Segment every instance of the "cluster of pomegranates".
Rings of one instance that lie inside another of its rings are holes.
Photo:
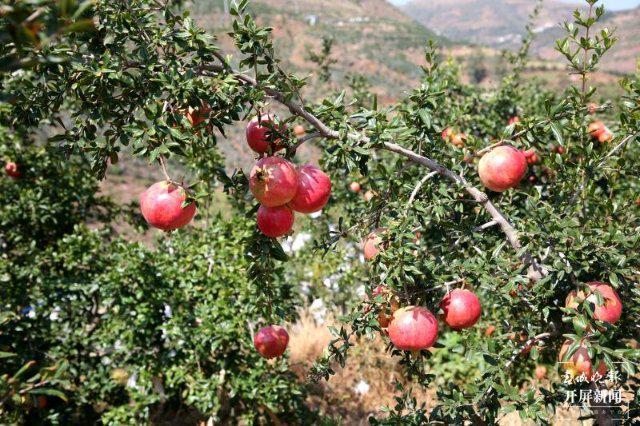
[[[565,301],[565,308],[576,309],[587,300],[594,306],[593,315],[595,319],[601,321],[612,324],[618,321],[622,314],[622,303],[616,291],[608,284],[601,282],[591,282],[586,285],[586,290],[575,291],[570,292]],[[570,347],[574,344],[574,340],[567,340],[563,343],[558,358],[564,369],[571,377],[575,377],[584,374],[586,378],[590,380],[596,373],[603,377],[607,374],[607,367],[603,361],[598,362],[590,357],[588,351],[588,343],[587,339],[583,339],[579,344],[575,352],[569,357],[567,356]],[[598,293],[603,303],[598,303]],[[588,324],[586,331],[589,331],[590,327]]]
[[[294,212],[309,214],[320,211],[327,203],[331,194],[331,182],[329,177],[317,167],[309,164],[297,167],[286,159],[273,155],[285,147],[275,135],[280,129],[275,119],[268,115],[254,118],[248,125],[246,131],[247,143],[256,153],[267,156],[260,158],[250,172],[249,181],[250,190],[254,196],[261,204],[257,213],[257,222],[259,230],[265,235],[272,238],[284,236],[291,231],[295,219]]]
[[[12,161],[10,161],[5,164],[5,171],[8,176],[14,179],[17,179],[21,177],[21,173],[18,164]]]
[[[358,194],[362,191],[362,187],[360,183],[358,181],[354,181],[350,183],[349,188],[354,193]],[[376,192],[370,189],[365,192],[363,196],[363,199],[368,202],[378,195]]]
[[[424,350],[433,346],[438,336],[438,321],[430,310],[422,306],[411,306],[401,307],[398,299],[386,286],[377,286],[372,293],[373,297],[382,296],[386,302],[378,316],[378,322],[381,328],[389,337],[394,346],[399,350],[416,351]],[[474,326],[480,318],[482,309],[478,297],[468,289],[454,289],[446,294],[438,305],[442,311],[441,320],[453,330],[461,330]]]
[[[416,351],[427,349],[433,346],[438,337],[438,321],[431,311],[421,306],[412,306],[400,307],[400,300],[384,286],[377,286],[372,293],[372,297],[383,296],[384,304],[378,315],[378,322],[383,331],[387,334],[395,347],[401,350]],[[594,319],[613,324],[620,319],[622,312],[622,303],[616,292],[610,285],[600,282],[589,282],[586,291],[573,291],[567,296],[565,307],[575,309],[586,300],[594,305]],[[471,291],[464,289],[456,289],[447,293],[438,305],[442,311],[441,319],[453,330],[460,330],[474,326],[480,318],[482,310],[478,297]],[[564,342],[559,353],[559,361],[572,378],[584,373],[586,378],[590,379],[597,373],[603,378],[608,371],[603,361],[595,363],[588,354],[588,342],[584,338],[570,357],[567,357],[569,349],[574,343],[571,339]],[[382,237],[387,228],[377,228],[363,240],[362,247],[365,259],[372,260],[385,248]],[[546,374],[546,368],[540,366],[536,371],[536,377],[541,380]],[[492,335],[496,328],[491,325],[484,331],[486,335]],[[535,342],[525,347],[523,352],[527,354],[533,347]],[[528,338],[524,333],[519,336],[519,342],[526,342]],[[598,303],[598,293],[603,303]]]

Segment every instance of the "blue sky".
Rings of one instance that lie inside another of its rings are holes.
[[[631,8],[640,5],[640,0],[603,0],[603,2],[608,9],[615,10],[619,10]],[[409,2],[411,0],[390,0],[391,3],[397,4],[401,4]],[[571,3],[586,3],[582,0],[564,0]]]

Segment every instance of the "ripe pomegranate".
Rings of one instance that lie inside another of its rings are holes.
[[[465,146],[464,140],[466,139],[466,135],[463,133],[458,133],[451,128],[445,128],[441,134],[442,139],[446,142],[450,142],[455,146],[461,148]]]
[[[458,133],[460,134],[454,134],[451,138],[451,143],[455,146],[459,148],[463,148],[465,145],[464,139],[465,141],[466,137],[467,136],[463,133]]]
[[[454,134],[453,129],[449,127],[447,127],[442,131],[441,136],[444,141],[447,142],[450,137]]]
[[[258,208],[257,217],[257,224],[260,231],[269,238],[277,238],[288,234],[292,229],[295,219],[294,214],[288,206],[283,206],[269,207],[262,205]]]
[[[598,120],[591,123],[590,123],[588,128],[589,132],[593,138],[597,139],[606,131],[606,127],[604,123]]]
[[[200,108],[193,108],[190,105],[186,111],[186,116],[192,127],[197,127],[201,124],[206,121],[208,116],[212,110],[207,103],[203,103]],[[208,131],[212,131],[212,126],[210,125],[205,127]]]
[[[372,295],[374,298],[381,295],[383,296],[383,299],[387,301],[382,307],[378,315],[377,319],[379,324],[382,329],[387,328],[392,319],[393,315],[400,307],[400,303],[397,297],[384,285],[380,285],[373,290]]]
[[[520,122],[520,118],[517,116],[513,116],[515,117],[511,117],[508,122],[509,125],[516,124]]]
[[[383,241],[381,236],[388,229],[384,228],[377,228],[368,235],[365,239],[362,244],[362,248],[364,253],[365,260],[370,260],[376,257],[382,249],[384,249]]]
[[[416,351],[426,349],[432,346],[437,339],[438,333],[438,323],[436,318],[428,309],[418,306],[409,306],[400,309],[395,312],[388,328],[389,338],[396,348],[403,350]]]
[[[361,187],[360,183],[353,181],[350,185],[350,189],[351,191],[356,193],[360,192],[361,188]]]
[[[527,160],[527,163],[532,165],[540,162],[539,158],[536,153],[534,149],[530,149],[522,152]]]
[[[525,155],[520,151],[513,147],[504,145],[495,148],[483,156],[479,161],[478,170],[481,181],[487,188],[496,192],[502,192],[508,189],[516,187],[526,173],[527,169],[527,161]]]
[[[263,154],[270,151],[275,152],[284,148],[281,143],[281,140],[274,134],[274,130],[281,133],[286,130],[286,126],[281,126],[277,124],[277,118],[269,115],[262,115],[260,118],[256,117],[249,122],[246,129],[246,136],[247,142],[251,149],[259,154]]]
[[[545,378],[547,374],[547,369],[546,367],[542,365],[538,365],[535,369],[535,377],[539,380],[541,380]]]
[[[296,194],[299,182],[298,173],[294,165],[288,161],[280,157],[265,157],[257,162],[251,171],[249,180],[250,190],[258,201],[265,206],[270,207],[281,206],[291,201]]]
[[[33,398],[35,398],[34,407],[38,409],[44,409],[47,407],[48,403],[46,396],[42,395],[38,395]]]
[[[562,146],[554,146],[553,151],[556,152],[561,155],[565,153],[566,151],[564,147]]]
[[[187,198],[187,193],[184,187],[178,185],[168,181],[162,181],[154,184],[147,189],[140,197],[140,202],[142,213],[148,224],[161,230],[170,231],[183,227],[189,223],[196,213],[196,206],[194,202],[184,207],[182,206]]]
[[[283,327],[276,325],[270,325],[259,330],[254,337],[254,346],[261,356],[268,359],[279,357],[283,355],[287,347],[289,340],[289,336],[287,332]]]
[[[294,211],[307,214],[319,211],[326,205],[331,194],[331,182],[329,177],[317,167],[308,164],[298,168],[298,189],[294,197],[288,204]]]
[[[594,316],[597,320],[613,324],[619,320],[622,314],[622,302],[615,290],[610,285],[600,282],[591,282],[586,284],[589,289],[588,294],[581,290],[577,292],[575,290],[569,293],[564,304],[568,308],[577,308],[585,299],[595,305]],[[603,300],[603,305],[598,305],[597,301],[598,299],[596,293],[600,293]]]
[[[15,179],[20,178],[21,176],[21,172],[20,172],[18,164],[10,161],[6,163],[5,168],[7,175]]]
[[[494,333],[496,329],[495,326],[491,325],[489,325],[485,330],[485,334],[486,336],[490,336]]]
[[[598,141],[601,143],[606,143],[612,141],[614,137],[613,133],[612,133],[606,126],[604,130],[598,137]]]
[[[566,340],[563,344],[559,353],[558,359],[561,363],[563,369],[569,373],[571,377],[575,377],[583,373],[590,380],[596,372],[602,377],[606,376],[607,370],[606,364],[600,360],[598,367],[594,369],[594,363],[589,356],[587,347],[586,347],[581,343],[577,350],[573,354],[571,357],[567,357],[569,348],[573,344],[573,340]]]
[[[480,317],[482,309],[478,297],[471,291],[464,289],[455,289],[447,294],[440,303],[440,307],[444,312],[442,316],[445,323],[455,330],[459,330],[471,327],[477,322]]]
[[[377,194],[373,191],[369,190],[367,191],[366,191],[363,197],[366,202],[368,202],[372,200],[376,195]]]

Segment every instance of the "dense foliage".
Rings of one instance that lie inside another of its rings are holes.
[[[411,390],[398,386],[397,404],[370,421],[375,424],[422,424],[430,421],[492,423],[513,409],[535,422],[547,422],[570,389],[587,389],[589,384],[568,385],[559,379],[542,388],[523,387],[535,364],[555,366],[564,339],[586,344],[589,354],[620,374],[619,386],[629,393],[627,417],[639,416],[640,388],[637,373],[639,328],[640,230],[639,180],[640,84],[637,76],[622,80],[623,98],[605,102],[589,84],[589,75],[615,40],[610,31],[589,32],[604,10],[588,0],[589,13],[566,25],[567,38],[557,43],[578,83],[559,95],[520,78],[529,40],[511,60],[512,70],[497,88],[484,89],[462,83],[456,64],[441,61],[434,45],[427,45],[421,85],[396,104],[382,108],[356,77],[348,89],[313,103],[302,100],[305,81],[280,68],[269,30],[256,24],[245,1],[232,4],[234,52],[221,52],[216,39],[198,27],[181,1],[10,1],[0,18],[12,41],[0,47],[3,63],[0,115],[0,159],[19,163],[22,177],[0,179],[4,202],[0,208],[0,416],[9,422],[46,421],[52,423],[129,423],[180,417],[186,422],[204,419],[266,423],[315,421],[304,401],[309,388],[291,372],[286,359],[266,362],[254,351],[250,341],[257,327],[294,320],[296,307],[306,302],[299,293],[325,296],[348,312],[325,356],[314,365],[309,380],[329,379],[338,365],[346,363],[355,339],[368,339],[382,331],[377,316],[396,298],[401,306],[421,305],[437,313],[440,299],[453,288],[472,288],[483,303],[482,318],[475,328],[459,332],[442,327],[435,349],[413,353],[388,347],[389,355],[399,359],[413,385],[434,388],[438,402],[428,407],[413,398]],[[288,145],[284,155],[292,160],[300,143],[314,144],[321,153],[321,164],[334,183],[332,199],[319,218],[302,220],[295,231],[310,233],[315,243],[288,256],[278,240],[262,237],[255,227],[255,202],[247,193],[247,178],[241,170],[226,171],[219,147],[233,124],[280,107],[289,126],[278,135]],[[185,170],[201,212],[192,228],[161,235],[150,248],[117,235],[123,220],[141,227],[130,206],[118,206],[100,194],[97,182],[124,156],[141,156],[154,167]],[[539,158],[519,187],[504,193],[484,192],[476,171],[477,157],[501,143],[535,151]],[[593,280],[611,283],[624,303],[622,317],[615,325],[596,320],[590,300],[566,309],[565,297]],[[385,228],[381,253],[365,265],[357,244],[376,228]],[[594,113],[606,121],[616,137],[601,144],[588,131]],[[318,61],[323,81],[331,78],[330,41]],[[223,190],[230,214],[224,217],[210,213]],[[466,134],[463,144],[453,144],[441,135],[447,127]],[[184,112],[190,108],[204,112],[205,120],[193,127]],[[371,192],[369,201],[348,189],[354,179]],[[293,133],[293,124],[307,125],[308,135],[298,140]],[[601,410],[596,419],[603,424],[615,414]],[[391,292],[373,297],[372,290],[383,285]],[[369,297],[355,296],[361,285]]]

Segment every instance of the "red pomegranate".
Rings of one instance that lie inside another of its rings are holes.
[[[440,303],[440,307],[444,312],[442,317],[445,323],[455,330],[458,330],[471,327],[477,322],[481,315],[481,305],[477,296],[471,291],[464,289],[455,289],[446,295]]]
[[[606,127],[605,127],[604,131],[598,136],[598,141],[601,143],[605,143],[610,142],[613,140],[614,136],[610,129]]]
[[[355,181],[350,184],[350,189],[351,191],[356,193],[360,192],[361,188],[361,186],[359,182],[358,182]]]
[[[432,346],[437,339],[438,333],[438,323],[436,318],[428,309],[418,306],[409,306],[397,310],[394,314],[388,328],[388,333],[391,340],[395,347],[402,350],[416,351],[426,349]]]
[[[594,312],[594,317],[599,320],[610,323],[614,323],[618,321],[622,314],[623,305],[616,291],[609,285],[602,282],[591,282],[587,284],[592,293],[586,298],[596,306]],[[603,300],[603,304],[598,306],[596,292],[599,292]]]
[[[478,167],[479,175],[482,182],[488,189],[497,192],[502,192],[506,190],[517,186],[526,173],[527,169],[527,160],[525,156],[522,152],[511,146],[504,145],[495,148],[486,154],[480,159]]]
[[[276,325],[272,325],[260,329],[254,336],[254,346],[261,356],[268,359],[282,356],[286,350],[289,340],[289,336],[287,332],[283,327]]]
[[[581,290],[577,292],[575,290],[570,292],[567,297],[565,303],[565,307],[575,309],[586,299],[594,305],[594,317],[599,320],[613,324],[619,320],[622,314],[622,302],[615,290],[608,284],[600,282],[591,282],[587,284],[589,290],[585,295],[585,291]],[[600,294],[603,300],[603,304],[598,304],[597,292]]]
[[[530,150],[523,151],[523,153],[526,159],[528,164],[536,164],[540,162],[539,158],[536,153],[534,149],[530,149]]]
[[[602,121],[598,120],[597,120],[589,124],[588,128],[589,132],[593,138],[597,139],[607,130],[606,126]]]
[[[186,116],[192,127],[197,127],[201,124],[207,120],[208,116],[212,110],[208,104],[203,102],[201,108],[194,108],[189,106],[186,111]],[[205,127],[207,131],[212,131],[212,127],[213,126],[209,125]]]
[[[454,135],[454,132],[452,128],[448,127],[442,131],[441,136],[442,138],[445,142],[448,141],[451,136]]]
[[[294,214],[290,208],[286,206],[266,207],[268,206],[261,205],[258,210],[257,215],[257,221],[258,227],[263,234],[271,238],[275,238],[283,236],[289,233],[293,226],[295,218]]]
[[[280,157],[265,157],[257,162],[251,171],[249,181],[251,191],[257,200],[265,206],[270,207],[281,206],[291,201],[296,194],[299,184],[298,173],[294,165],[288,161]]]
[[[298,176],[299,180],[298,189],[294,197],[288,204],[294,211],[307,214],[316,212],[322,209],[326,204],[331,194],[331,182],[329,177],[317,167],[308,164],[298,168]]]
[[[511,125],[516,124],[520,122],[520,118],[518,116],[514,116],[509,119],[508,124]]]
[[[602,377],[605,377],[608,370],[605,363],[600,361],[595,369],[595,363],[588,354],[588,349],[581,341],[580,345],[574,353],[569,357],[567,357],[569,348],[573,344],[573,340],[566,340],[563,344],[559,353],[558,359],[562,364],[562,368],[569,373],[572,378],[584,373],[586,378],[590,380],[594,376],[596,372]]]
[[[147,189],[140,197],[140,203],[143,216],[149,225],[167,231],[173,230],[183,227],[189,223],[196,213],[196,206],[193,202],[184,207],[182,205],[187,198],[187,192],[183,187],[167,181],[162,181],[154,184]]]
[[[383,248],[384,250],[383,240],[381,236],[388,229],[384,228],[377,228],[368,235],[365,239],[362,244],[362,248],[364,253],[365,260],[370,260],[376,257]]]
[[[274,134],[274,130],[281,133],[286,130],[286,126],[279,126],[277,123],[277,118],[269,115],[262,115],[260,118],[256,117],[249,122],[246,129],[246,136],[247,142],[251,149],[256,152],[261,154],[266,153],[271,149],[271,151],[275,152],[284,148],[281,144],[281,140]]]
[[[7,174],[7,175],[15,179],[16,179],[22,176],[21,175],[18,164],[14,162],[7,162],[5,166],[5,170]]]

